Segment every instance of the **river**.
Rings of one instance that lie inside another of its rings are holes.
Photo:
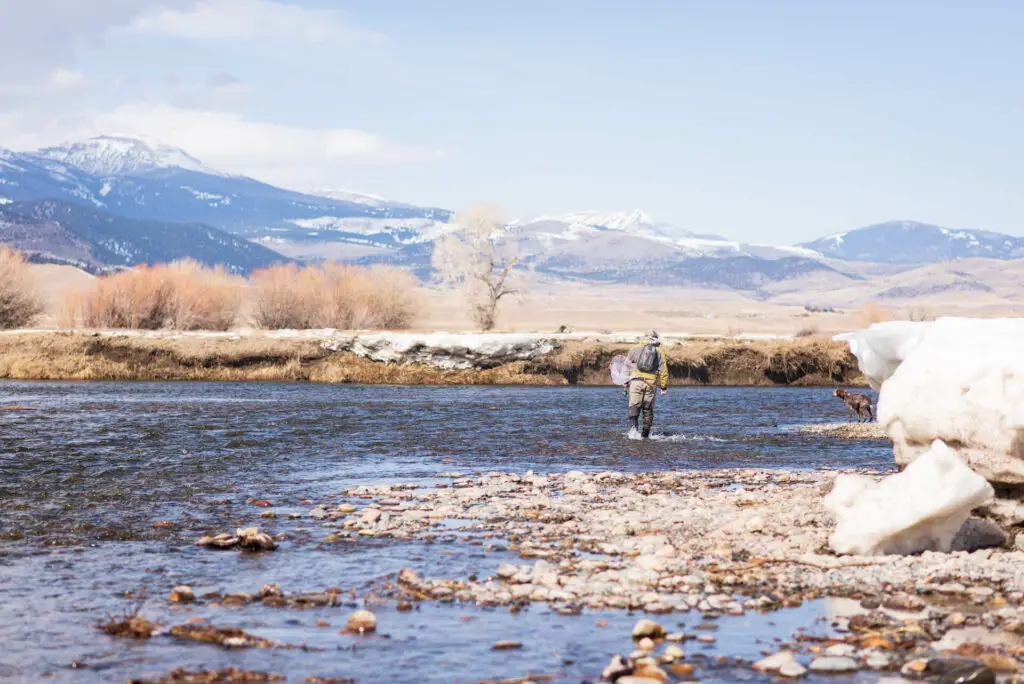
[[[0,412],[0,634],[0,679],[15,681],[105,682],[158,676],[182,665],[191,670],[230,667],[278,672],[299,683],[309,676],[351,677],[360,682],[463,682],[541,673],[565,682],[595,681],[611,654],[630,651],[629,630],[637,615],[608,611],[563,617],[540,605],[517,614],[468,606],[427,604],[405,614],[386,604],[373,607],[380,620],[379,638],[361,639],[337,633],[358,603],[299,612],[252,605],[243,608],[173,607],[165,600],[172,586],[189,583],[197,591],[253,591],[269,581],[291,590],[351,589],[362,598],[373,579],[409,566],[428,576],[458,577],[493,572],[498,563],[516,557],[459,542],[457,529],[433,542],[368,539],[346,544],[321,544],[328,531],[307,516],[311,502],[359,484],[409,482],[430,485],[441,472],[610,470],[652,471],[738,467],[805,469],[892,466],[891,446],[877,440],[843,441],[798,434],[795,426],[845,420],[845,406],[823,388],[676,388],[659,400],[654,441],[626,440],[623,396],[611,388],[407,387],[236,383],[5,383],[0,386],[0,405],[17,405],[36,410]],[[309,650],[228,650],[161,637],[145,642],[110,638],[95,628],[96,622],[130,608],[140,590],[148,595],[141,613],[168,626],[196,616]],[[703,647],[704,656],[752,657],[798,627],[811,627],[824,608],[810,603],[799,610],[721,619],[716,644]],[[193,546],[201,534],[260,524],[288,538],[274,554],[215,552]],[[769,681],[725,662],[702,672],[701,681]],[[491,644],[504,638],[523,642],[521,650],[492,651]],[[267,522],[254,500],[268,500],[279,518]],[[874,681],[861,674],[844,681]],[[685,624],[689,615],[665,618]]]

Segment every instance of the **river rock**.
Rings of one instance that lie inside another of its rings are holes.
[[[973,551],[987,548],[1002,547],[1008,540],[1008,536],[1004,530],[993,521],[976,518],[966,520],[951,542],[951,551]]]
[[[191,603],[195,602],[195,597],[192,587],[185,585],[174,587],[171,593],[169,599],[171,602],[180,603]]]
[[[971,665],[953,670],[943,675],[937,680],[937,684],[996,684],[996,675],[992,669],[982,664]]]
[[[819,674],[836,674],[854,672],[858,670],[858,664],[853,658],[847,657],[840,657],[827,656],[815,658],[810,665],[810,671]]]
[[[376,616],[372,612],[365,610],[359,610],[354,613],[348,618],[347,625],[347,631],[361,634],[374,632],[376,630],[377,620]]]
[[[784,666],[791,663],[796,663],[796,658],[792,652],[784,650],[763,659],[754,664],[753,668],[758,671],[763,672],[776,673]]]
[[[785,664],[779,668],[778,673],[780,676],[792,679],[801,678],[807,675],[808,670],[797,662],[793,661]]]
[[[275,550],[277,546],[272,537],[268,534],[260,531],[258,527],[250,527],[236,530],[236,536],[238,539],[238,546],[244,550],[256,552],[263,551],[271,551]]]
[[[624,658],[620,654],[612,657],[608,666],[603,670],[601,678],[605,681],[618,681],[620,678],[633,672],[633,666]]]
[[[644,638],[657,639],[665,638],[666,633],[665,629],[657,623],[651,620],[645,619],[641,619],[635,625],[632,632],[632,638],[637,641]]]
[[[509,640],[505,640],[494,643],[492,646],[492,650],[514,650],[523,648],[523,644],[520,642]]]
[[[310,511],[308,515],[311,519],[316,520],[322,520],[327,519],[329,514],[326,508],[322,505],[314,508]]]

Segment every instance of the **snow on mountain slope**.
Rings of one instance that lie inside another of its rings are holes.
[[[392,235],[395,242],[406,244],[429,242],[439,237],[453,228],[452,224],[428,218],[406,218],[386,219],[371,217],[354,217],[340,218],[328,216],[309,219],[289,219],[289,223],[323,237],[329,237],[330,233],[345,235],[375,236]]]
[[[370,206],[379,206],[391,204],[387,199],[377,195],[345,189],[335,189],[319,188],[312,192],[313,195],[341,201]]]
[[[169,146],[134,138],[114,136],[100,136],[84,141],[64,144],[59,146],[41,149],[36,153],[39,157],[63,164],[73,166],[94,175],[104,177],[142,174],[153,170],[174,168],[214,175],[226,175],[209,168],[183,150]]]
[[[131,219],[204,223],[250,239],[288,234],[300,239],[319,227],[303,228],[290,221],[337,220],[356,217],[394,220],[429,219],[426,223],[448,220],[448,211],[396,203],[359,193],[336,194],[336,198],[312,195],[276,187],[250,178],[225,174],[210,168],[181,149],[133,138],[105,136],[26,153],[4,152],[0,158],[0,196],[14,201],[53,199],[87,204]],[[389,238],[384,241],[393,245],[411,238],[407,228],[399,228],[401,241]],[[334,232],[336,240],[346,240],[348,233]]]
[[[549,246],[559,242],[592,239],[601,232],[621,233],[639,239],[660,243],[671,249],[680,250],[695,256],[733,255],[742,253],[741,244],[714,236],[701,235],[673,225],[656,221],[644,211],[636,210],[627,212],[577,212],[559,215],[545,215],[513,221],[510,225],[512,230],[524,236],[531,236],[539,242]]]
[[[978,257],[1002,259],[1014,259],[1024,257],[1024,238],[984,231],[953,230],[939,226],[909,221],[891,221],[828,236],[799,246],[811,249],[825,256],[844,260],[883,263],[916,264],[936,263],[961,258]]]

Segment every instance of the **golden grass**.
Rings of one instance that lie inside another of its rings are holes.
[[[862,327],[867,327],[875,323],[884,322],[893,320],[893,316],[892,312],[884,308],[873,302],[867,302],[861,309],[859,316]]]
[[[208,268],[193,260],[185,260],[164,265],[144,266],[96,279],[90,289],[68,294],[58,315],[59,325],[63,328],[139,329],[150,330],[163,328],[177,330],[227,330],[235,323],[242,305],[246,284],[243,278],[229,273],[222,267]]]
[[[253,296],[253,321],[259,327],[266,329],[296,329],[325,328],[348,329],[402,329],[411,325],[421,307],[420,288],[412,275],[400,270],[382,266],[367,268],[329,263],[301,268],[294,264],[276,265],[254,272],[251,277]]]
[[[43,311],[43,303],[29,265],[21,253],[5,247],[0,247],[0,328],[18,328],[28,324]]]
[[[845,344],[819,338],[802,338],[795,340],[763,340],[745,341],[725,339],[694,340],[663,348],[672,384],[757,386],[762,385],[806,385],[857,384],[862,382],[856,361]],[[564,345],[554,353],[531,363],[532,372],[561,374],[571,384],[605,384],[609,382],[608,369],[613,355],[627,353],[630,346],[581,342]]]
[[[54,333],[50,334],[16,334],[0,336],[0,378],[26,380],[282,381],[329,383],[461,385],[476,384],[556,385],[573,384],[609,384],[608,367],[613,355],[627,352],[628,346],[573,342],[548,355],[526,362],[517,362],[485,370],[444,370],[422,365],[403,365],[370,361],[346,352],[328,352],[315,341],[247,336],[232,338],[197,338],[159,339]],[[673,385],[854,385],[863,383],[855,362],[844,345],[822,340],[768,341],[741,342],[707,340],[669,347],[665,350]]]

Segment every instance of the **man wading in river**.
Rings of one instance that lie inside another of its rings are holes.
[[[628,407],[631,431],[639,431],[639,418],[643,410],[643,421],[642,438],[649,438],[654,418],[654,406],[657,386],[663,396],[666,392],[668,378],[667,365],[663,354],[659,348],[661,343],[658,333],[652,330],[645,337],[644,343],[632,348],[628,355],[628,363],[634,369],[627,384],[629,402]]]

